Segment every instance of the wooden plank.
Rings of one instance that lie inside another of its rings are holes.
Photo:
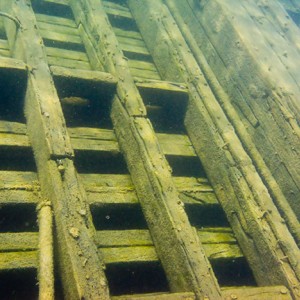
[[[38,28],[41,30],[47,31],[51,31],[57,33],[61,33],[65,34],[79,37],[78,29],[77,28],[61,25],[54,24],[40,21],[38,21]]]
[[[183,293],[167,293],[161,294],[163,293],[139,294],[119,296],[114,296],[110,298],[113,300],[194,300],[196,299],[194,293],[187,292]]]
[[[76,25],[74,21],[66,18],[59,17],[36,13],[35,16],[38,22],[43,22],[51,24],[53,24],[61,26],[66,26],[74,28],[76,28]]]
[[[159,143],[165,155],[173,155],[192,156],[196,156],[195,152],[190,140],[189,140],[188,136],[184,135],[176,134],[170,134],[156,133]]]
[[[3,39],[0,39],[0,49],[5,50],[9,50],[9,48],[8,41]]]
[[[129,63],[130,68],[134,68],[139,69],[152,71],[157,72],[157,70],[154,64],[155,63],[145,61],[129,59],[128,63]]]
[[[121,45],[126,45],[130,46],[135,47],[146,49],[147,49],[145,44],[143,40],[142,39],[138,39],[127,37],[118,36],[118,41],[119,41]],[[145,49],[144,51],[146,51]]]
[[[9,133],[19,135],[26,135],[26,125],[23,123],[6,121],[4,120],[0,120],[0,132],[3,133]]]
[[[50,66],[57,66],[66,68],[82,70],[91,70],[91,66],[90,66],[89,62],[83,61],[78,61],[75,59],[69,59],[60,57],[48,56],[47,60]]]
[[[119,148],[117,143],[116,138],[112,130],[101,129],[91,128],[67,128],[70,135],[73,147],[78,150],[82,149],[100,151],[108,151],[119,152]],[[195,156],[196,156],[195,152],[188,137],[184,135],[174,134],[162,134],[158,133],[157,136],[159,142],[165,155]]]
[[[134,190],[134,188],[133,184],[129,175],[104,174],[98,175],[100,174],[80,174],[80,177],[84,185],[86,190],[92,192],[111,190],[118,191],[118,192],[125,191],[130,191]]]
[[[152,246],[139,246],[135,247],[125,247],[115,248],[117,247],[109,248],[101,248],[101,253],[103,254],[104,260],[106,264],[124,263],[137,262],[157,262],[158,260],[157,253],[156,255],[155,248]]]
[[[69,128],[68,130],[70,135],[72,144],[75,150],[87,150],[98,151],[111,152],[118,153],[120,150],[113,131],[105,129],[87,128]]]
[[[123,11],[130,13],[130,11],[128,7],[125,3],[122,4],[121,2],[119,3],[107,0],[104,0],[103,3],[104,7],[108,7],[116,10]]]
[[[124,17],[122,18],[132,19],[132,16],[128,8],[119,4],[108,1],[103,1],[103,3],[106,13],[117,17]]]
[[[24,147],[30,147],[28,137],[25,135],[16,134],[8,133],[0,133],[0,147],[5,146]]]
[[[86,139],[99,140],[99,142],[103,141],[107,142],[111,142],[112,144],[117,143],[117,141],[113,130],[107,129],[95,128],[81,127],[78,127],[74,128],[68,128],[68,131],[71,137],[75,139],[75,138],[82,139]],[[118,148],[117,144],[115,144],[115,149],[117,150]]]
[[[123,51],[133,53],[141,54],[146,55],[150,55],[149,51],[148,50],[145,46],[136,46],[122,43],[121,41],[120,44],[120,45]]]
[[[137,262],[154,262],[159,261],[154,247],[152,246],[134,246],[130,247],[115,247],[101,248],[101,253],[103,253],[104,259],[106,264],[124,263]],[[211,261],[215,261],[227,259],[230,261],[242,256],[240,250],[236,245],[224,244],[219,244],[211,246],[206,243],[203,247],[207,256]]]
[[[24,204],[28,204],[37,205],[40,200],[38,195],[37,194],[34,190],[22,189],[19,187],[12,189],[11,190],[9,186],[6,190],[4,186],[4,188],[0,188],[0,203],[5,205],[7,204],[11,205]]]
[[[152,92],[153,94],[158,93],[161,91],[166,91],[168,94],[175,93],[179,96],[183,96],[187,97],[188,95],[187,87],[185,83],[180,83],[162,80],[149,80],[141,79],[136,78],[135,81],[137,85],[140,90]]]
[[[138,77],[148,79],[154,79],[159,80],[160,78],[160,77],[157,71],[139,69],[131,67],[130,70],[132,74],[134,77]]]
[[[122,29],[122,28],[113,27],[113,29],[117,37],[121,37],[135,39],[142,40],[142,37],[140,33],[136,31]]]
[[[68,6],[68,0],[44,0],[45,3],[52,3],[62,5]]]
[[[78,51],[64,49],[51,47],[46,47],[46,52],[48,56],[60,58],[65,58],[71,60],[75,60],[79,61],[88,62],[88,58],[85,53]]]
[[[92,151],[109,152],[118,153],[119,151],[119,147],[116,141],[104,141],[100,139],[89,139],[85,138],[71,137],[71,141],[72,145],[75,150],[87,150]]]
[[[96,236],[97,246],[102,248],[103,247],[112,247],[151,246],[153,245],[153,243],[149,230],[104,230],[102,231],[97,231]],[[215,227],[217,228],[204,228],[197,231],[200,239],[203,244],[208,244],[213,246],[210,247],[214,247],[213,244],[237,244],[236,240],[233,235],[231,228]]]
[[[11,54],[9,50],[6,50],[0,49],[0,56],[5,57],[11,57]]]
[[[82,44],[81,38],[77,35],[72,35],[64,33],[61,33],[47,29],[46,30],[42,29],[39,29],[40,33],[43,39],[48,39],[48,40],[61,42],[78,44]]]
[[[222,292],[223,298],[225,300],[239,299],[254,300],[258,299],[263,300],[289,300],[293,299],[290,293],[286,287],[282,286],[270,286],[266,287],[251,287],[229,288],[222,288]]]
[[[38,266],[38,255],[37,251],[21,251],[19,252],[0,252],[0,269],[1,271],[12,270],[17,270],[28,269],[37,268]]]
[[[26,74],[27,70],[27,67],[25,63],[21,60],[14,58],[9,58],[1,57],[0,60],[0,70],[2,70],[5,72],[13,71],[14,72],[19,71],[25,74]]]
[[[111,86],[115,86],[117,82],[116,78],[112,75],[109,73],[98,71],[92,70],[94,71],[82,70],[70,69],[57,66],[52,66],[50,69],[54,77],[63,78],[81,79],[94,82],[98,84],[99,84],[103,83],[106,87]],[[83,131],[94,130],[98,130],[96,129],[86,128],[82,129],[78,128],[76,130],[81,132]],[[72,131],[74,129],[70,129],[72,133]],[[103,133],[106,130],[102,130]]]
[[[38,246],[38,233],[32,232],[24,232],[20,233],[0,233],[0,241],[1,239],[0,248],[0,252],[17,251],[28,251],[37,250]]]
[[[112,205],[119,204],[130,205],[135,204],[133,205],[139,204],[138,198],[134,190],[126,190],[126,189],[119,191],[117,189],[113,188],[105,188],[91,191],[90,192],[87,188],[87,195],[89,204],[93,206],[101,206],[107,204],[114,204]],[[1,198],[1,193],[0,196]]]
[[[162,293],[146,294],[139,294],[124,296],[114,296],[110,298],[113,300],[194,300],[196,299],[194,293],[191,293],[188,292],[184,293],[168,293],[160,294]]]
[[[134,189],[131,179],[128,175],[82,174],[80,176],[83,182],[88,195],[89,203],[93,205],[110,204],[138,204],[138,199]],[[202,178],[182,177],[173,177],[174,183],[179,193],[179,196],[182,202],[188,204],[211,205],[218,206],[219,204],[212,188],[209,184],[206,179]]]
[[[8,171],[0,171],[0,186],[3,190],[4,187],[6,189],[33,190],[35,185],[37,184],[37,174],[34,172],[28,172]]]

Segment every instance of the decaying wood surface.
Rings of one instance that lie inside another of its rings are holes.
[[[224,107],[228,117],[234,125],[247,150],[252,157],[261,175],[269,186],[270,193],[273,193],[275,200],[282,197],[276,194],[276,187],[269,181],[270,176],[264,171],[268,169],[285,197],[299,219],[300,214],[299,203],[299,150],[299,103],[297,99],[299,94],[299,29],[288,16],[277,1],[237,3],[239,1],[229,1],[225,3],[221,1],[202,1],[201,9],[195,9],[193,1],[181,2],[175,1],[178,10],[187,12],[178,14],[186,21],[187,25],[197,44],[205,56],[217,79],[228,95],[229,101],[238,116],[230,114],[228,108]],[[255,148],[261,156],[267,167],[261,168],[261,164],[254,153]],[[242,124],[252,140],[252,144],[246,141],[246,135],[241,131],[241,127],[238,123]]]
[[[129,5],[159,70],[165,79],[175,81],[183,77],[190,91],[190,100],[186,118],[186,128],[198,155],[201,159],[211,183],[234,231],[238,241],[253,271],[258,284],[262,285],[269,284],[274,285],[279,284],[288,286],[294,298],[300,298],[299,289],[300,270],[298,264],[300,256],[299,249],[272,200],[268,191],[234,129],[216,98],[197,63],[180,32],[174,25],[174,20],[166,7],[159,1],[142,1],[130,0]]]
[[[77,177],[72,159],[73,153],[62,112],[47,62],[45,50],[42,46],[42,40],[38,33],[34,14],[27,0],[1,2],[1,9],[18,18],[22,24],[19,29],[14,28],[14,24],[7,22],[7,29],[8,39],[14,56],[24,61],[28,67],[28,82],[25,101],[25,110],[30,141],[34,152],[37,165],[42,197],[51,203],[55,217],[57,246],[64,290],[66,297],[72,299],[109,299],[108,289],[104,272],[104,266],[93,239],[93,227],[85,193]],[[49,274],[54,273],[50,263],[47,270],[43,270],[43,274]],[[40,295],[49,295],[48,300],[52,296],[46,291],[40,289]],[[53,280],[50,288],[51,282],[47,282],[44,286],[53,290]],[[49,260],[51,253],[45,248],[47,255],[43,260]],[[45,214],[49,219],[49,212],[47,208]]]
[[[126,160],[145,216],[154,242],[156,251],[161,261],[167,276],[172,291],[188,291],[193,290],[200,300],[203,296],[208,296],[214,299],[221,299],[220,290],[198,237],[190,225],[172,180],[168,166],[149,121],[145,117],[146,111],[129,69],[127,62],[123,55],[109,24],[108,20],[100,1],[77,1],[70,1],[77,24],[81,23],[85,32],[89,37],[98,53],[99,57],[103,58],[105,69],[119,79],[116,96],[113,101],[111,114],[118,141]]]
[[[228,95],[221,86],[203,54],[189,28],[186,23],[189,19],[189,26],[195,26],[196,18],[190,18],[190,15],[180,14],[181,11],[190,10],[186,3],[181,2],[167,1],[168,5],[177,21],[180,28],[185,37],[189,46],[192,50],[193,54],[200,66],[205,76],[210,83],[212,90],[221,104],[228,117],[231,121],[246,150],[251,157],[255,166],[263,179],[273,199],[291,231],[296,239],[298,246],[300,243],[300,228],[299,223],[295,214],[292,210],[286,198],[274,177],[257,148],[253,140],[242,121],[237,111],[231,103]],[[258,125],[258,121],[252,111],[246,107],[242,109],[247,111],[247,117],[249,122],[255,127]],[[192,24],[191,21],[195,21]]]

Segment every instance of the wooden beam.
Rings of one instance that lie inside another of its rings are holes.
[[[293,298],[287,288],[283,286],[269,286],[267,287],[253,287],[227,288],[223,288],[222,291],[223,299],[226,300],[240,299],[251,300],[259,299],[262,300],[271,300],[269,299],[276,300],[289,300],[293,299]]]
[[[225,3],[221,1],[202,2],[203,7],[201,11],[194,6],[193,2],[168,1],[175,18],[181,17],[182,21],[178,22],[182,31],[186,32],[185,27],[191,32],[187,40],[193,52],[204,73],[208,74],[201,58],[201,53],[210,64],[210,68],[215,78],[212,82],[212,87],[220,102],[222,102],[228,116],[256,165],[258,170],[268,186],[269,190],[288,223],[288,211],[292,208],[299,221],[300,211],[300,197],[299,176],[299,154],[292,149],[299,149],[299,108],[297,98],[299,94],[299,86],[295,78],[299,78],[299,70],[296,66],[299,59],[299,29],[291,20],[287,21],[286,13],[276,0],[266,7],[257,3],[253,4],[247,3],[235,5],[233,1]],[[222,23],[218,32],[211,30],[221,19]],[[255,35],[249,32],[249,26],[255,30]],[[288,51],[288,58],[282,55]],[[230,9],[241,5],[239,9]],[[222,86],[221,93],[218,85]],[[262,61],[262,56],[267,59]]]
[[[136,0],[129,0],[129,6],[137,22],[146,43],[150,49],[157,67],[163,70],[168,80],[176,80],[177,74],[181,74],[188,85],[190,93],[190,99],[185,123],[189,135],[203,164],[220,202],[225,211],[240,245],[250,265],[259,284],[280,284],[288,286],[294,298],[299,300],[300,270],[298,263],[300,256],[299,249],[279,213],[270,196],[266,187],[257,172],[230,122],[213,94],[205,77],[191,53],[180,31],[174,25],[174,20],[162,2],[158,0],[141,2]],[[163,48],[157,49],[156,45],[163,45]],[[171,57],[166,61],[166,53]],[[282,258],[287,256],[287,261]],[[280,247],[277,246],[280,239]]]
[[[149,294],[131,295],[125,296],[127,295],[121,296],[116,296],[112,297],[112,300],[194,300],[196,299],[194,294],[186,292],[187,293],[165,293],[163,294],[159,293]]]
[[[1,252],[0,255],[0,270],[2,271],[11,270],[30,269],[34,268],[37,269],[38,267],[38,252],[36,251],[20,251],[16,252]]]
[[[111,29],[101,1],[89,0],[83,1],[71,0],[70,4],[77,23],[81,23],[97,51],[99,57],[105,58],[105,69],[120,79],[117,89],[117,95],[113,101],[111,114],[118,141],[124,154],[139,198],[155,244],[156,250],[166,273],[172,291],[194,291],[199,299],[205,296],[220,300],[220,290],[202,246],[199,239],[190,225],[187,217],[182,207],[167,164],[149,121],[145,117],[146,111],[143,102],[131,75],[127,61],[124,57],[116,37]]]

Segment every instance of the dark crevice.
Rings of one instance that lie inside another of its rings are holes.
[[[37,281],[36,276],[37,278],[37,273],[36,269],[27,269],[23,270],[21,269],[17,269],[19,270],[0,271],[0,294],[2,300],[15,300],[19,299],[26,300],[38,299],[38,288]]]
[[[147,224],[142,211],[140,205],[134,204],[131,205],[127,204],[118,204],[114,205],[110,204],[111,205],[92,206],[91,209],[94,225],[97,230],[118,230],[141,229],[148,229]]]
[[[0,205],[0,232],[38,232],[37,220],[37,216],[36,209],[35,205],[25,204],[20,204],[16,205]]]
[[[159,262],[146,262],[142,263],[135,262],[133,263],[111,264],[106,266],[106,274],[108,281],[111,295],[114,296],[126,294],[133,294],[165,292],[169,291],[167,280],[162,267]]]

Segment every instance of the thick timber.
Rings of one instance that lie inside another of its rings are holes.
[[[194,291],[198,300],[207,297],[214,299],[221,299],[220,290],[202,246],[198,237],[190,225],[172,179],[168,165],[160,148],[154,132],[149,121],[145,116],[146,111],[140,95],[132,77],[127,60],[123,55],[121,49],[109,23],[101,1],[90,0],[86,1],[75,1],[69,1],[77,23],[82,25],[85,32],[94,46],[100,58],[105,61],[105,70],[113,74],[119,81],[117,87],[117,94],[113,101],[111,114],[118,141],[125,158],[153,239],[154,244],[167,276],[169,283],[172,292]]]
[[[258,1],[243,3],[236,1],[202,1],[200,9],[196,9],[194,1],[175,1],[172,5],[176,7],[194,38],[197,45],[201,49],[216,77],[230,99],[229,104],[233,106],[238,119],[225,108],[229,118],[239,133],[240,137],[244,136],[240,131],[236,123],[242,123],[275,180],[281,191],[298,218],[300,219],[299,192],[299,100],[299,28],[291,19],[278,1],[270,1],[265,5],[263,1]],[[254,162],[258,165],[258,161],[251,152]],[[251,150],[249,143],[245,143],[247,149]],[[176,12],[172,9],[175,17]],[[248,31],[251,26],[252,31]]]
[[[246,150],[250,156],[261,177],[262,177],[269,191],[279,210],[296,240],[298,245],[300,245],[300,225],[294,212],[291,208],[286,198],[259,151],[236,110],[231,102],[229,97],[220,84],[199,47],[195,39],[186,23],[189,19],[189,26],[196,26],[195,21],[198,25],[196,17],[190,18],[191,15],[181,15],[181,11],[189,11],[189,7],[187,2],[177,1],[167,1],[167,4],[170,9],[193,54],[200,66],[203,73],[209,82],[213,92],[233,125]],[[255,128],[259,122],[249,108],[247,111],[248,120]],[[190,19],[194,22],[192,24]]]
[[[161,74],[165,74],[165,79],[175,81],[183,78],[187,85],[190,93],[190,99],[185,121],[187,131],[206,171],[209,179],[224,210],[240,245],[253,271],[259,285],[284,285],[288,287],[295,299],[300,299],[299,288],[300,271],[298,262],[300,257],[299,249],[272,200],[268,191],[235,131],[219,103],[218,103],[203,74],[180,32],[174,24],[175,22],[167,8],[159,1],[143,1],[129,0],[129,6],[137,22],[146,43]],[[157,45],[161,45],[158,50]],[[152,30],[148,30],[151,26]]]
[[[34,152],[38,170],[38,175],[41,186],[41,193],[46,202],[40,205],[40,215],[44,220],[40,225],[43,231],[48,230],[51,225],[51,215],[48,202],[52,204],[56,227],[56,239],[63,284],[65,294],[67,299],[109,299],[108,290],[103,268],[103,263],[92,238],[91,219],[85,193],[77,177],[72,158],[73,152],[56,91],[47,62],[46,54],[42,45],[42,40],[37,31],[36,20],[30,5],[30,1],[17,1],[1,2],[1,9],[18,18],[21,24],[19,28],[13,28],[14,24],[8,21],[7,25],[8,39],[13,47],[12,51],[15,57],[24,61],[28,67],[28,81],[25,100],[25,110],[27,121],[27,127],[31,144]],[[53,299],[53,293],[41,295],[42,299]],[[46,240],[44,253],[51,251],[50,246]],[[49,282],[43,282],[47,279],[40,279],[44,286],[49,286]],[[52,270],[42,270],[44,275]],[[45,243],[41,238],[40,245]]]

